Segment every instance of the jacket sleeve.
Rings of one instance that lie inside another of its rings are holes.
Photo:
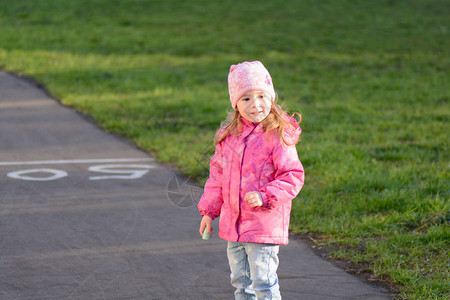
[[[274,180],[263,186],[259,191],[263,200],[263,207],[270,209],[282,204],[295,198],[302,188],[304,181],[304,169],[298,157],[298,154],[295,145],[285,146],[277,145],[274,150],[273,155],[273,162],[276,169]]]
[[[221,208],[223,203],[222,188],[223,168],[223,164],[222,147],[220,142],[216,147],[214,156],[210,159],[210,173],[209,178],[206,182],[204,189],[204,192],[199,202],[198,207],[199,211],[202,216],[207,215],[213,219],[217,218],[220,214]]]

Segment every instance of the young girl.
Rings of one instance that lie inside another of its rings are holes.
[[[292,200],[299,193],[304,181],[304,172],[295,147],[301,131],[297,121],[276,104],[276,95],[269,72],[259,60],[231,66],[228,78],[228,84],[231,104],[234,110],[226,123],[217,133],[215,154],[210,161],[210,176],[206,183],[203,195],[198,205],[202,218],[200,226],[200,235],[205,231],[212,233],[212,220],[220,216],[219,227],[219,236],[228,242],[227,253],[231,271],[231,284],[236,288],[235,299],[281,299],[277,274],[279,245],[287,245],[290,213]]]

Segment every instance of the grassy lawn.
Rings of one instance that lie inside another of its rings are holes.
[[[332,245],[333,255],[369,267],[375,280],[387,280],[398,285],[400,299],[447,299],[449,295],[449,138],[450,2],[445,0],[322,0],[211,1],[71,0],[0,1],[0,67],[5,70],[23,73],[43,83],[55,98],[91,116],[105,129],[125,136],[157,158],[204,183],[208,174],[207,163],[213,152],[213,137],[229,106],[226,78],[231,64],[246,60],[261,60],[271,72],[277,92],[289,110],[301,112],[303,133],[298,150],[306,171],[306,185],[295,202],[290,229],[300,234],[313,233],[322,237],[323,242]]]

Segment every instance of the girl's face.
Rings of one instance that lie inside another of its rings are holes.
[[[249,121],[254,123],[258,123],[262,121],[269,115],[272,102],[270,95],[262,91],[249,91],[240,98],[237,103],[237,108],[242,117]]]

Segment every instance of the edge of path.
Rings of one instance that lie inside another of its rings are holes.
[[[359,278],[368,284],[375,287],[386,289],[390,295],[396,298],[399,294],[399,285],[393,281],[388,277],[382,276],[375,276],[373,271],[370,270],[370,266],[371,262],[355,263],[345,259],[338,258],[332,255],[332,251],[342,248],[352,248],[348,246],[330,245],[326,243],[327,239],[315,233],[300,234],[294,233],[289,238],[305,241],[312,250],[314,254],[331,263],[335,266],[343,270],[347,273]]]
[[[4,68],[4,66],[0,65],[0,71],[8,74],[21,80],[23,80],[35,86],[39,89],[43,91],[47,96],[54,100],[60,105],[73,111],[82,118],[95,126],[99,129],[108,133],[112,135],[116,138],[126,143],[130,146],[136,149],[146,153],[151,156],[152,154],[148,151],[140,147],[134,143],[128,138],[113,131],[109,131],[102,127],[93,117],[78,110],[73,106],[63,104],[61,100],[53,95],[47,87],[38,80],[21,72],[15,72]],[[164,166],[168,168],[172,171],[178,175],[183,175],[173,165],[165,163],[160,162],[155,159],[155,161]]]

